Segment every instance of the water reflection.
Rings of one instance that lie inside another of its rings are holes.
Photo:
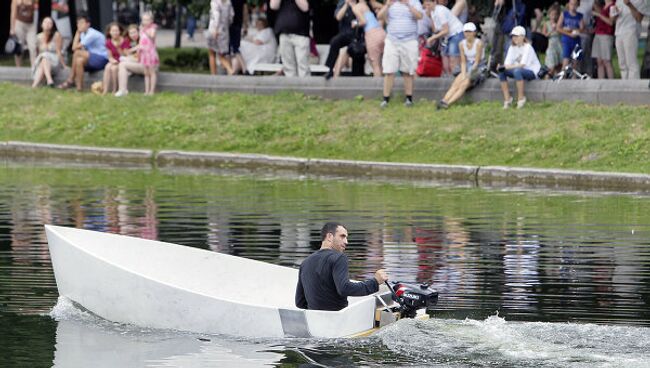
[[[574,320],[650,324],[648,304],[650,254],[647,250],[649,198],[624,196],[569,196],[514,192],[494,192],[465,188],[426,188],[347,181],[294,180],[208,175],[170,175],[154,172],[129,172],[104,170],[4,168],[0,177],[0,294],[2,312],[33,314],[45,312],[55,303],[56,291],[42,225],[52,223],[172,242],[294,267],[318,246],[320,225],[333,218],[349,225],[351,243],[347,251],[353,278],[370,277],[377,268],[386,268],[394,279],[432,283],[442,294],[439,310],[441,315],[486,317],[496,311],[512,319],[564,321]]]

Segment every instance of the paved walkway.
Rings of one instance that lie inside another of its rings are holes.
[[[193,47],[206,48],[207,46],[206,41],[204,35],[204,31],[201,29],[197,29],[194,35],[194,39],[192,40],[189,39],[185,30],[182,31],[181,42],[181,47]],[[174,47],[175,39],[175,31],[168,29],[162,29],[158,31],[157,38],[157,47]]]

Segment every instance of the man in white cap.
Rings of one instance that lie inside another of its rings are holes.
[[[526,102],[526,98],[524,92],[524,80],[528,81],[536,79],[540,69],[541,65],[533,48],[528,42],[526,38],[526,30],[521,26],[515,26],[510,34],[512,38],[512,43],[509,48],[503,65],[499,65],[497,69],[499,72],[499,77],[501,81],[501,87],[504,98],[504,109],[508,109],[511,105],[513,101],[507,82],[508,77],[515,79],[518,97],[517,108],[523,108]]]

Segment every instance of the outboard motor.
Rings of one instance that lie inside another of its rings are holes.
[[[386,282],[392,294],[392,299],[399,304],[400,318],[414,318],[416,315],[418,310],[424,308],[427,310],[432,309],[436,304],[438,300],[438,293],[435,289],[430,288],[428,284],[422,284],[399,282],[390,282],[393,284]]]

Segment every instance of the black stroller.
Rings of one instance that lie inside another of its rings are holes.
[[[553,77],[553,81],[560,81],[564,79],[570,79],[574,78],[582,80],[590,79],[590,76],[586,73],[582,73],[578,70],[577,66],[579,62],[583,57],[584,52],[579,42],[574,48],[572,52],[569,64]]]

